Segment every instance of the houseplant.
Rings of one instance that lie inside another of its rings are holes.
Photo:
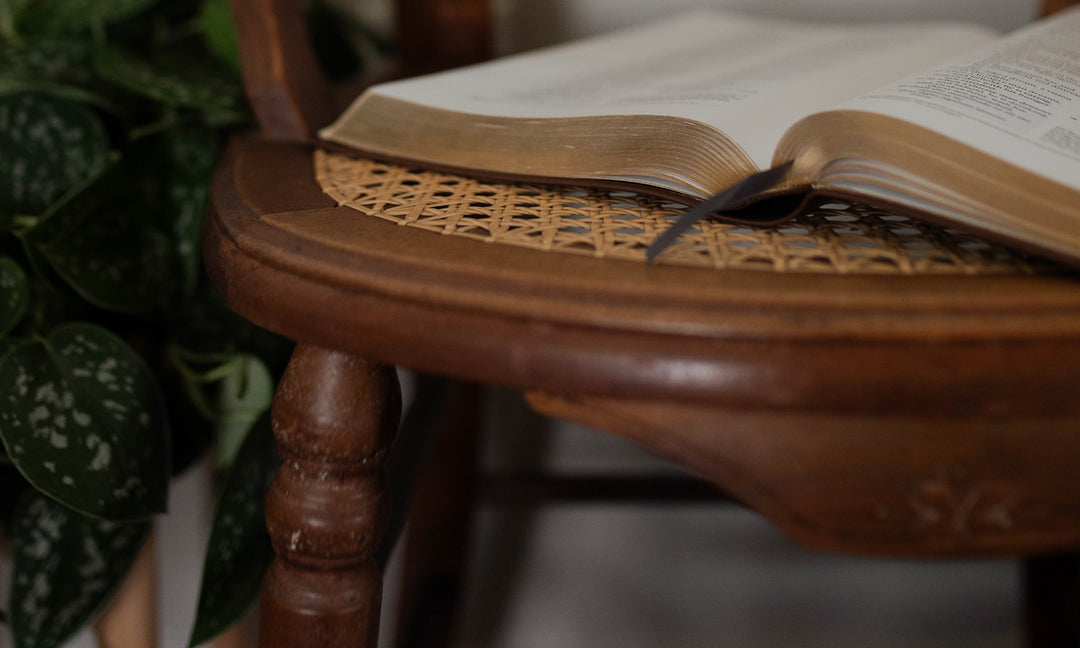
[[[223,474],[193,644],[214,636],[249,606],[270,553],[262,527],[261,500],[275,461],[266,410],[274,377],[283,369],[290,345],[233,317],[202,276],[198,239],[209,180],[226,132],[249,121],[240,86],[235,42],[226,0],[0,0],[0,490],[0,530],[13,546],[12,604],[0,619],[12,632],[17,648],[58,647],[105,605],[145,538],[154,515],[164,510],[170,478],[214,445]]]

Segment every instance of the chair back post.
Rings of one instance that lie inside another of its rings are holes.
[[[263,135],[306,142],[315,130],[333,119],[336,105],[310,44],[302,18],[302,0],[231,0],[241,53],[245,90]],[[487,60],[492,54],[492,18],[489,0],[397,0],[395,13],[397,37],[401,61],[400,74],[410,75]]]
[[[491,7],[489,0],[397,0],[395,4],[396,33],[403,75],[407,76],[474,63],[489,59],[492,55],[493,32]]]
[[[1044,17],[1050,15],[1067,7],[1078,3],[1080,0],[1042,0],[1040,8],[1040,15]]]
[[[274,138],[308,141],[316,129],[328,123],[334,116],[326,79],[318,64],[307,35],[300,0],[230,0],[238,35],[245,91],[263,134]]]

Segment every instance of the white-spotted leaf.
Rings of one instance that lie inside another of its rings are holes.
[[[18,323],[26,310],[29,299],[29,293],[26,275],[19,263],[8,257],[0,257],[0,336],[4,335]]]
[[[168,137],[167,149],[172,165],[171,182],[169,191],[175,213],[171,226],[176,248],[176,253],[181,265],[181,284],[186,294],[192,294],[202,271],[200,252],[201,233],[210,180],[218,157],[219,147],[217,135],[211,129],[192,127],[178,130]]]
[[[216,510],[204,566],[196,621],[189,646],[195,646],[207,642],[243,616],[257,598],[262,578],[274,555],[265,527],[263,512],[263,500],[278,464],[269,416],[267,412],[249,432],[229,472]]]
[[[30,340],[16,346],[0,359],[0,437],[13,463],[34,486],[70,507],[91,515],[114,520],[140,519],[164,510],[170,471],[168,432],[163,400],[152,374],[135,352],[112,333],[91,324],[73,323],[56,328],[45,341]]]
[[[87,86],[93,83],[93,69],[90,62],[94,46],[91,41],[77,38],[44,36],[0,43],[0,69],[5,77]]]
[[[150,527],[150,522],[119,524],[87,517],[65,507],[36,491],[30,490],[21,499],[16,509],[12,529],[14,553],[11,592],[10,624],[16,648],[52,648],[60,646],[94,616],[105,605],[132,563]]]
[[[35,269],[43,273],[54,272],[88,302],[105,309],[120,312],[146,311],[159,303],[172,289],[174,272],[168,238],[151,225],[147,214],[132,203],[131,189],[125,186],[124,168],[111,158],[101,173],[74,187],[51,206],[32,229],[21,234]]]
[[[78,227],[69,230],[49,241],[41,243],[37,248],[55,271],[78,293],[89,302],[105,309],[121,312],[139,312],[152,308],[170,291],[172,284],[170,251],[167,237],[143,222],[130,206],[115,200],[106,204]]]
[[[102,124],[94,113],[81,104],[44,93],[22,92],[0,95],[0,179],[0,211],[40,215],[62,192],[81,181],[99,173],[108,161],[108,143]]]
[[[66,191],[42,214],[36,220],[30,229],[16,229],[15,233],[23,242],[23,246],[30,266],[36,274],[46,278],[49,283],[60,282],[61,278],[56,276],[40,250],[39,246],[72,231],[80,226],[84,220],[98,211],[109,197],[108,187],[112,184],[106,181],[117,166],[115,158],[109,155],[104,166],[99,173],[80,182]]]

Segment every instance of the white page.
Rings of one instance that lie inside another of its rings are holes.
[[[743,145],[758,167],[768,167],[778,138],[796,120],[992,40],[994,34],[988,29],[950,23],[910,23],[845,26],[776,20],[715,11],[696,11],[653,25],[458,70],[379,86],[378,93],[408,101],[468,113],[513,117],[561,117],[622,114],[661,114],[708,122]]]
[[[1080,7],[1028,28],[928,72],[913,76],[870,95],[847,102],[842,108],[871,111],[897,117],[944,134],[973,147],[1080,190]]]

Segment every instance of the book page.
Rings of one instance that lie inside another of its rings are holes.
[[[1071,187],[1080,190],[1080,7],[1032,26],[961,58],[844,104],[842,108],[886,114],[931,129],[987,153]]]
[[[649,26],[453,71],[379,86],[374,91],[390,97],[460,112],[494,116],[530,118],[644,114],[667,115],[705,122],[732,137],[761,169],[767,167],[779,137],[794,121],[991,40],[994,34],[984,28],[948,23],[834,25],[786,21],[712,11],[698,11]]]

